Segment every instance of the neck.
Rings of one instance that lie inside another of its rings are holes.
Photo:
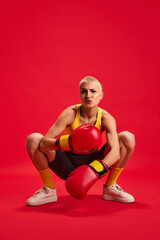
[[[92,108],[85,108],[82,104],[81,109],[81,115],[85,118],[91,119],[92,117],[96,116],[98,111],[98,107],[96,106]]]

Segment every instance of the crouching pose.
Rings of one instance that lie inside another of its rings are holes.
[[[51,170],[59,177],[65,181],[65,185],[68,192],[72,197],[79,199],[83,199],[89,190],[102,176],[105,180],[103,187],[102,199],[107,200],[126,203],[130,203],[134,202],[134,197],[122,189],[117,183],[118,178],[127,162],[133,154],[135,146],[135,139],[133,134],[127,131],[117,133],[115,119],[105,110],[97,106],[98,105],[103,96],[102,87],[99,81],[95,77],[88,76],[81,80],[79,86],[81,104],[70,106],[61,113],[57,120],[49,130],[45,136],[39,133],[34,133],[28,136],[26,143],[26,145],[29,156],[39,173],[44,185],[40,190],[36,191],[34,195],[27,200],[26,205],[30,206],[34,206],[57,201],[56,187],[55,187],[51,177],[50,170]],[[102,146],[102,134],[105,131],[107,143]],[[108,171],[108,176],[106,181],[105,178]],[[64,135],[60,136],[63,131],[64,131]]]

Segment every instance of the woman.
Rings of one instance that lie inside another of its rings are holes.
[[[124,167],[130,158],[134,151],[135,143],[135,139],[132,133],[125,131],[118,134],[116,128],[116,121],[107,111],[98,107],[99,102],[103,97],[102,87],[100,83],[95,77],[88,76],[81,80],[79,85],[81,104],[70,106],[61,113],[57,120],[49,130],[45,136],[38,133],[34,133],[28,136],[26,144],[28,153],[32,161],[39,173],[45,186],[36,192],[32,197],[27,200],[26,204],[32,206],[44,204],[49,202],[53,202],[57,201],[56,189],[51,178],[50,169],[61,178],[65,180],[67,179],[70,173],[74,171],[74,169],[79,168],[83,165],[89,164],[96,159],[100,159],[110,170],[107,180],[103,187],[103,194],[102,199],[128,203],[134,202],[134,197],[121,189],[119,185],[116,184],[118,178]],[[85,149],[85,151],[77,152],[68,148],[66,151],[57,144],[57,138],[64,130],[64,135],[73,133],[79,126],[87,125],[85,124],[89,124],[96,127],[101,133],[105,132],[106,136],[107,142],[100,150],[96,149]]]

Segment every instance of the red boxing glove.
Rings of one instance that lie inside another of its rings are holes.
[[[87,193],[92,186],[97,182],[99,178],[103,177],[108,171],[108,167],[105,163],[100,160],[95,160],[88,165],[83,165],[77,168],[71,172],[66,181],[65,185],[68,192],[72,197],[79,199],[84,199],[87,194]]]
[[[60,149],[67,151],[71,151],[71,150],[78,153],[78,152],[88,150],[92,150],[96,149],[100,147],[102,143],[102,137],[100,132],[98,128],[89,124],[84,124],[86,125],[82,125],[74,130],[70,135],[65,135],[58,138],[56,142],[57,148]]]

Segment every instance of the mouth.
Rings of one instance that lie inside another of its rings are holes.
[[[86,99],[85,102],[87,103],[91,103],[92,101],[93,100]]]

